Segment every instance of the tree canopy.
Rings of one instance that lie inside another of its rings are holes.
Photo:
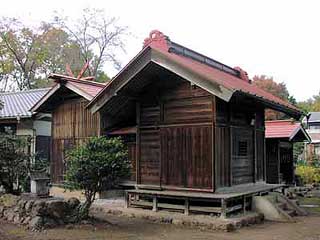
[[[306,112],[319,112],[320,110],[320,90],[318,94],[319,95],[314,95],[313,97],[308,99],[309,100],[303,101],[298,103],[298,107],[305,111]]]
[[[273,77],[269,77],[265,75],[257,75],[253,77],[253,83],[262,89],[284,100],[291,102],[292,104],[296,104],[296,101],[294,97],[290,95],[285,83],[281,82],[282,83],[278,83],[274,81]],[[266,112],[266,119],[269,120],[274,120],[286,118],[286,115],[280,112],[268,109]]]
[[[110,79],[103,70],[105,63],[110,62],[119,68],[120,62],[116,57],[116,53],[119,49],[124,50],[123,36],[126,34],[127,28],[118,25],[115,18],[106,18],[101,10],[93,9],[85,9],[82,13],[81,18],[70,20],[65,17],[59,17],[57,12],[53,22],[43,22],[38,26],[29,26],[19,19],[4,17],[0,20],[0,91],[21,90],[50,86],[50,82],[47,78],[50,73],[65,73],[66,64],[70,65],[72,71],[76,77],[81,70],[85,63],[89,62],[89,67],[87,75],[95,76],[97,81],[102,82]]]

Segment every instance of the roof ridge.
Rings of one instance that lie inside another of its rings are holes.
[[[214,68],[227,73],[243,80],[248,81],[247,76],[243,79],[243,73],[248,74],[239,67],[235,68],[229,66],[223,63],[205,55],[192,49],[178,43],[171,41],[169,37],[158,30],[154,30],[149,33],[149,36],[145,39],[143,44],[143,48],[149,47],[159,48],[167,52],[182,56],[196,61],[202,64],[208,65],[209,67]]]
[[[95,82],[95,81],[84,80],[69,76],[60,74],[57,74],[53,73],[55,74],[50,74],[49,78],[51,78],[55,80],[60,80],[71,81],[85,84],[99,86],[99,87],[103,87],[107,85],[107,81],[106,83]]]
[[[93,85],[100,87],[103,87],[107,85],[107,83],[101,83],[92,81],[77,79],[70,79],[69,81],[80,83],[84,84]]]

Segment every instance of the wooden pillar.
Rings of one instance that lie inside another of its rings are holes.
[[[158,200],[156,196],[154,196],[153,199],[153,206],[152,211],[157,212],[158,210]]]
[[[141,153],[140,144],[140,104],[138,101],[136,104],[136,122],[137,126],[136,137],[136,184],[140,184],[141,183],[140,170],[140,151]]]
[[[221,213],[220,217],[224,219],[227,217],[227,203],[226,199],[223,199],[222,197],[221,202]]]
[[[246,214],[246,197],[244,194],[243,199],[243,214]]]
[[[130,206],[130,202],[129,204],[130,200],[129,198],[130,196],[126,190],[125,195],[125,206],[123,207],[127,208]]]
[[[185,206],[184,213],[185,215],[189,215],[190,205],[189,204],[189,200],[187,197],[185,200]]]
[[[216,175],[216,170],[215,163],[216,165],[215,156],[215,151],[216,153],[215,144],[215,136],[216,118],[216,101],[215,96],[212,96],[212,113],[213,117],[212,124],[212,132],[211,130],[212,138],[211,150],[212,152],[212,170],[211,168],[212,174],[212,187],[213,193],[217,187],[216,184],[216,179],[215,181]]]

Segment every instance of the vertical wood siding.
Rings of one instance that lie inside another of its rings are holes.
[[[233,135],[232,140],[232,164],[231,162],[232,168],[232,184],[234,185],[241,184],[250,183],[254,182],[254,154],[253,131],[252,129],[238,128],[233,128],[232,131]]]
[[[141,129],[140,132],[140,165],[139,163],[140,171],[140,178],[141,184],[149,184],[160,185],[160,137],[159,130],[155,130]]]
[[[139,98],[140,110],[138,114],[139,118],[139,142],[140,146],[139,165],[138,171],[140,183],[146,185],[168,186],[189,188],[212,189],[212,158],[213,150],[212,146],[213,102],[213,97],[205,91],[184,81],[179,81],[174,80],[162,83],[166,86],[153,91],[151,86],[149,92]]]
[[[215,170],[216,188],[225,187],[227,187],[231,185],[230,180],[231,175],[230,168],[231,167],[230,162],[231,157],[230,154],[231,143],[230,140],[230,128],[228,127],[224,127],[220,126],[215,128]]]
[[[212,128],[211,126],[201,126],[199,127],[177,127],[163,128],[161,129],[162,165],[162,184],[165,185],[192,188],[212,189]]]
[[[279,153],[280,155],[279,148],[279,141],[276,139],[268,139],[266,142],[266,150],[267,148],[266,155],[266,169],[267,167],[266,176],[267,174],[266,179],[267,183],[275,184],[279,183]]]
[[[63,181],[63,176],[65,172],[66,162],[66,155],[67,151],[75,146],[82,144],[90,137],[94,136],[98,136],[99,132],[99,122],[100,124],[99,114],[93,114],[87,109],[85,107],[88,102],[83,99],[78,99],[74,100],[69,100],[60,105],[55,109],[53,113],[52,130],[52,153],[51,170],[52,182],[57,183]]]

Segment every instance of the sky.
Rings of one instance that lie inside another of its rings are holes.
[[[320,63],[320,1],[314,0],[297,1],[293,0],[258,0],[219,0],[197,0],[165,0],[157,1],[137,0],[133,1],[127,0],[53,0],[12,0],[8,1],[1,1],[0,16],[19,17],[28,23],[35,24],[43,20],[52,20],[53,11],[63,11],[65,15],[75,18],[79,17],[82,9],[87,7],[104,9],[106,16],[113,16],[119,18],[119,24],[130,27],[131,36],[126,41],[126,53],[120,55],[120,60],[124,65],[141,50],[143,41],[148,35],[151,30],[157,29],[161,31],[173,41],[190,48],[232,67],[239,66],[248,72],[250,79],[255,75],[263,75],[272,76],[276,82],[285,82],[290,93],[299,101],[306,100],[320,92],[320,79],[319,75]],[[109,75],[113,76],[118,72],[110,66],[106,66]]]

